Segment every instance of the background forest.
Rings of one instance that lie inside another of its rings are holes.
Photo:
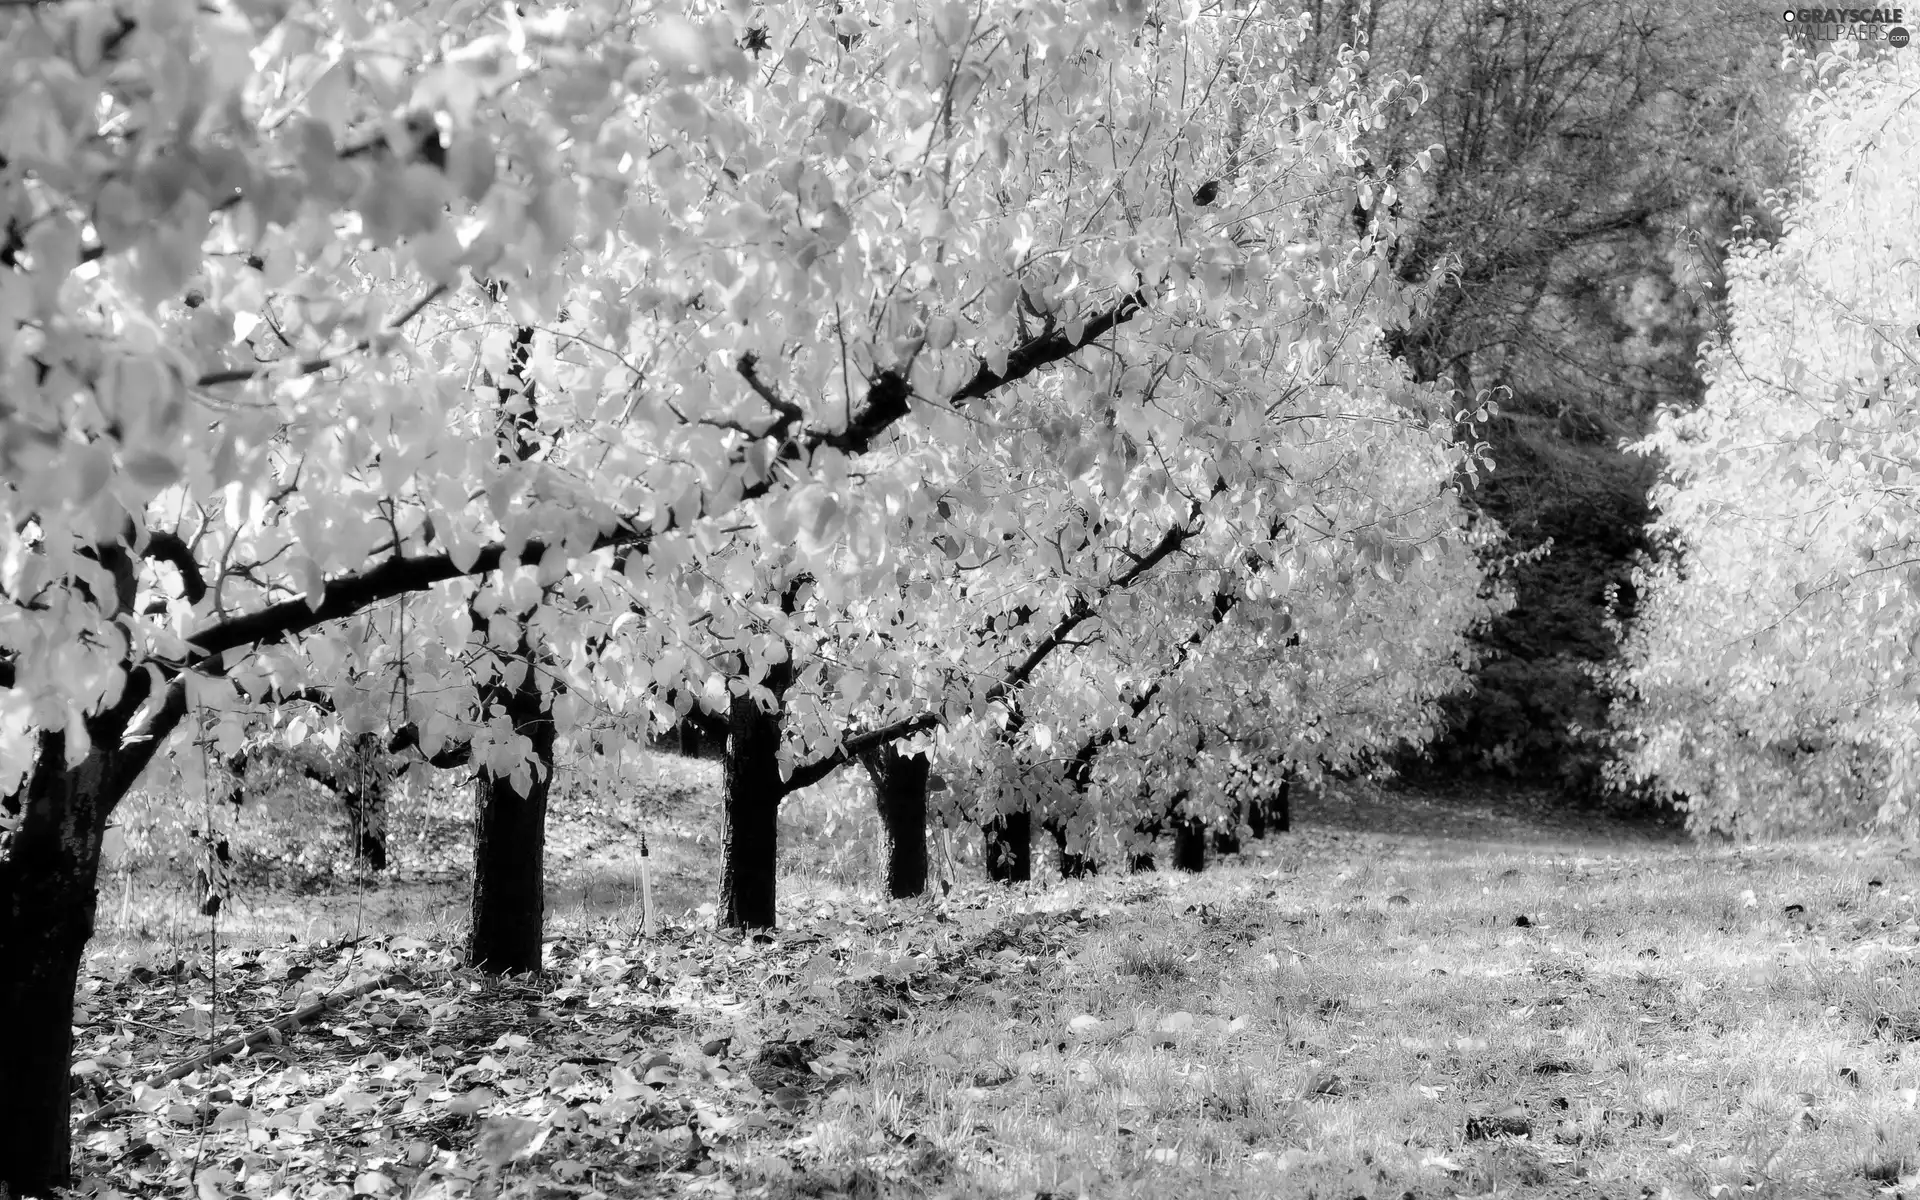
[[[1915,340],[1918,65],[1894,31],[1746,7],[1352,0],[1295,7],[1023,0],[662,4],[0,2],[0,1195],[154,1196],[1563,1194],[1593,1187],[1866,1195],[1920,1187],[1913,830]]]

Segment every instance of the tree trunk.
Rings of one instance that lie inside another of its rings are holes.
[[[532,741],[534,762],[524,796],[509,777],[499,777],[482,766],[475,776],[475,858],[468,963],[497,974],[538,972],[542,965],[544,901],[544,856],[545,822],[553,768],[556,731],[550,710],[531,663],[519,687],[495,683],[481,689],[483,709],[503,706],[515,732]],[[529,655],[529,644],[523,632],[518,653]]]
[[[1044,823],[1045,830],[1050,833],[1057,847],[1060,873],[1065,879],[1076,879],[1092,877],[1097,871],[1097,862],[1090,856],[1069,851],[1064,823],[1057,820],[1050,820]]]
[[[70,1173],[72,1024],[78,974],[93,928],[102,842],[110,814],[181,718],[183,694],[170,693],[142,731],[151,736],[123,746],[130,721],[147,697],[146,674],[136,673],[117,706],[86,722],[93,748],[76,767],[67,768],[65,731],[40,731],[32,770],[21,793],[0,802],[0,810],[19,821],[0,869],[0,1073],[0,1195],[44,1195],[68,1183]]]
[[[21,801],[20,821],[10,852],[0,867],[0,896],[4,896],[4,920],[0,920],[0,1078],[0,1188],[18,1196],[45,1194],[68,1182],[70,1169],[70,1065],[73,1011],[78,971],[93,928],[100,849],[111,804],[102,802],[109,755],[99,744],[76,769],[65,769],[65,733],[42,732],[35,766]]]
[[[1027,882],[1031,877],[1031,814],[1025,811],[997,816],[984,824],[986,866],[991,880],[1002,883]]]
[[[876,804],[881,818],[885,846],[888,895],[896,900],[922,895],[926,889],[928,869],[927,825],[927,802],[930,761],[926,753],[904,755],[891,745],[862,756],[862,761],[874,783]]]
[[[355,868],[377,872],[384,871],[387,864],[387,794],[391,781],[390,769],[386,760],[384,742],[379,734],[367,733],[356,739],[352,761],[353,776],[342,781],[341,793],[345,799],[350,821],[350,835]]]
[[[110,814],[180,722],[186,708],[184,687],[175,682],[158,698],[150,694],[151,673],[128,669],[128,677],[116,704],[84,722],[91,748],[76,766],[68,767],[65,729],[37,731],[34,761],[21,792],[0,799],[0,813],[17,822],[0,865],[0,1195],[45,1195],[69,1182],[71,1165],[71,1077],[72,1026],[78,974],[93,929],[102,843]],[[98,560],[113,573],[118,612],[130,610],[135,592],[132,561],[121,546],[98,547]],[[134,742],[125,740],[133,720],[151,698],[157,701]]]
[[[776,923],[777,814],[788,788],[778,769],[782,722],[780,711],[763,712],[749,695],[732,698],[725,755],[722,842],[723,857],[718,916],[720,927],[735,929],[771,929]],[[791,663],[771,665],[764,683],[779,700],[792,680]]]
[[[1264,799],[1265,819],[1269,830],[1276,832],[1290,832],[1290,792],[1293,779],[1292,772],[1288,771],[1282,778],[1278,788]]]
[[[1241,849],[1241,839],[1239,834],[1240,818],[1237,805],[1235,810],[1229,817],[1229,823],[1217,826],[1212,831],[1212,851],[1219,856],[1238,854]]]
[[[1206,858],[1206,826],[1196,818],[1181,816],[1175,818],[1173,859],[1175,867],[1179,870],[1196,873],[1204,871]]]

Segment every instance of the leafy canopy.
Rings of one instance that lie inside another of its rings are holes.
[[[1911,168],[1920,148],[1909,110],[1920,80],[1910,55],[1868,59],[1828,55],[1806,64],[1811,86],[1805,124],[1805,181],[1782,209],[1783,233],[1775,243],[1740,246],[1730,268],[1729,335],[1708,351],[1709,394],[1698,412],[1667,416],[1642,448],[1666,457],[1667,476],[1655,496],[1672,554],[1644,573],[1640,617],[1627,640],[1616,719],[1625,740],[1627,776],[1689,798],[1696,821],[1753,831],[1911,814],[1920,776],[1915,704],[1920,698],[1920,645],[1915,642],[1917,528],[1910,503],[1920,445],[1919,262],[1914,255],[1920,188]]]

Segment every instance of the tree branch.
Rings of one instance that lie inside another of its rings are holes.
[[[484,545],[463,567],[448,553],[393,557],[328,582],[317,602],[305,596],[213,622],[188,637],[193,653],[183,662],[146,661],[154,671],[132,671],[120,702],[96,718],[102,739],[117,743],[148,699],[149,681],[157,674],[170,686],[134,739],[138,744],[120,759],[129,787],[187,710],[182,672],[191,669],[216,676],[225,672],[222,656],[230,651],[294,636],[329,622],[344,619],[385,600],[459,578],[488,573],[507,565],[537,565],[551,547],[546,541],[529,540],[510,564],[505,542]],[[983,363],[971,380],[948,399],[956,404],[984,397],[1070,356],[1075,350],[1134,316],[1145,306],[1146,294],[1139,290],[1088,322],[1077,342],[1058,330],[1027,342],[1010,355],[1004,371],[995,372]],[[800,462],[825,445],[853,455],[867,451],[878,436],[907,414],[911,387],[903,374],[886,370],[870,382],[865,401],[841,432],[810,430],[784,443],[778,458]],[[1065,616],[1048,638],[984,697],[989,704],[1019,686],[1093,610],[1084,605]],[[583,548],[583,554],[610,548],[645,554],[654,534],[624,521]],[[876,747],[938,725],[938,715],[923,714],[859,736],[857,748]],[[1159,548],[1102,592],[1126,587],[1191,534],[1179,527],[1169,532]],[[217,372],[200,378],[197,387],[239,382],[275,369],[270,365],[242,372]],[[772,474],[743,488],[735,504],[759,499],[773,491]],[[414,318],[446,289],[441,285],[428,292],[393,323],[394,329]],[[850,759],[845,746],[832,759],[802,769],[819,779]],[[16,662],[0,657],[0,685],[15,686]],[[303,374],[322,370],[335,359],[301,364]],[[678,524],[670,515],[664,530]]]
[[[1030,339],[1009,353],[1004,371],[996,372],[983,361],[971,379],[948,399],[955,405],[986,396],[1047,366],[1070,357],[1075,351],[1129,320],[1146,306],[1148,298],[1143,288],[1122,297],[1115,305],[1087,322],[1078,341],[1070,338],[1064,329],[1055,329]]]
[[[443,747],[437,754],[427,755],[420,749],[419,732],[415,724],[409,723],[395,731],[387,746],[387,753],[397,755],[410,749],[415,750],[425,762],[438,769],[451,769],[470,764],[472,757],[470,740]]]
[[[757,374],[757,356],[748,352],[742,355],[736,365],[737,371],[748,384],[779,417],[775,424],[761,436],[785,436],[791,425],[803,419],[804,413],[800,407],[779,397]]]
[[[184,540],[175,531],[149,534],[143,556],[149,559],[157,559],[173,565],[182,577],[184,593],[189,602],[197,604],[206,596],[208,589],[197,560]]]
[[[1144,713],[1165,683],[1184,666],[1190,654],[1225,618],[1239,598],[1238,594],[1219,590],[1215,594],[1210,618],[1182,642],[1173,663],[1129,704],[1129,718],[1136,719]],[[1088,738],[1070,761],[1069,777],[1078,787],[1084,787],[1090,777],[1093,760],[1101,750],[1123,736],[1124,725],[1115,725]]]
[[[937,712],[922,712],[872,730],[847,736],[833,754],[795,769],[787,781],[789,792],[821,781],[840,767],[882,746],[938,727],[945,719]],[[982,707],[1003,699],[1022,686],[1053,652],[1066,643],[1074,630],[1097,613],[1095,604],[1081,599],[1056,621],[1055,625],[1018,663],[980,697]],[[1192,525],[1174,525],[1138,563],[1100,589],[1099,598],[1124,590],[1173,553],[1197,531]]]
[[[273,374],[286,369],[282,362],[269,362],[254,367],[230,369],[202,374],[192,386],[205,388],[243,382]],[[297,363],[296,376],[304,376],[325,370],[352,354],[366,351],[372,347],[374,339],[369,337],[358,341],[347,351]],[[385,327],[387,332],[397,331],[413,320],[431,303],[449,290],[447,284],[436,284]]]

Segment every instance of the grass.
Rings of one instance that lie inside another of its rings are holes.
[[[1645,851],[1610,858],[1515,852],[1442,861],[1380,849],[1364,858],[1308,853],[1283,868],[1233,867],[1200,876],[1061,888],[1056,903],[1081,905],[1096,917],[1069,948],[1000,984],[971,989],[888,1038],[876,1052],[866,1107],[918,1114],[921,1132],[1002,1188],[1072,1195],[1529,1195],[1868,1196],[1889,1185],[1920,1186],[1920,1041],[1914,869],[1891,854],[1826,846],[1761,851]],[[985,1090],[967,1081],[987,1061],[1012,1070],[1009,1084]],[[834,1137],[852,1155],[867,1114],[853,1113]],[[1811,920],[1784,916],[1796,902]]]
[[[783,936],[760,948],[705,933],[714,851],[713,766],[664,759],[619,798],[556,809],[550,927],[561,946],[617,945],[673,1004],[652,1037],[698,1041],[730,1030],[738,1058],[790,1041],[839,1066],[800,1073],[806,1103],[790,1118],[794,1091],[719,1080],[709,1162],[602,1194],[949,1196],[1691,1197],[1920,1196],[1920,856],[1873,842],[1706,848],[1668,842],[1482,843],[1308,829],[1271,839],[1197,877],[1163,873],[999,889],[964,881],[950,896],[890,906],[875,898],[874,829],[856,794],[814,796],[783,815]],[[241,903],[230,938],[324,940],[362,926],[457,944],[461,892],[414,863],[415,882]],[[644,820],[654,846],[662,908],[683,921],[656,949],[638,942],[632,827]],[[191,951],[156,941],[152,907],[128,930],[103,919],[102,959]],[[530,1195],[551,1184],[557,1150],[514,1167]],[[592,1046],[603,1015],[582,1011],[577,1034]],[[577,1131],[571,1160],[596,1161]]]

